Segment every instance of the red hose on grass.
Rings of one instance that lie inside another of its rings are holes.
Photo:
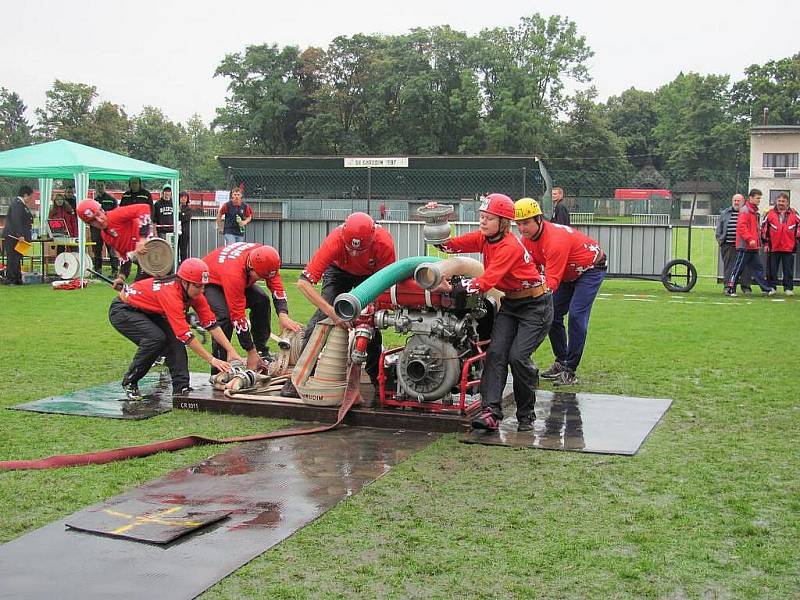
[[[347,388],[335,422],[331,424],[308,428],[276,431],[268,433],[219,439],[193,435],[147,444],[88,453],[53,456],[41,459],[6,461],[0,461],[0,470],[33,470],[107,463],[125,459],[145,457],[161,452],[171,452],[199,445],[223,444],[256,441],[324,432],[338,427],[354,404],[360,397],[359,386],[361,369],[359,365],[355,364],[350,367]]]

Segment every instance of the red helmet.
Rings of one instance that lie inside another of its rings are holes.
[[[202,260],[198,258],[186,258],[180,265],[177,271],[177,276],[186,281],[198,285],[203,285],[208,283],[209,279],[209,269],[206,263]]]
[[[76,211],[81,220],[87,223],[91,223],[94,218],[102,209],[100,203],[91,199],[86,199],[77,204]]]
[[[276,249],[268,245],[263,245],[251,251],[249,255],[249,262],[250,266],[261,279],[268,279],[273,276],[279,269],[281,265],[281,259]]]
[[[493,193],[483,198],[479,210],[495,215],[499,217],[511,220],[515,220],[515,210],[514,203],[511,198],[503,194],[497,193]]]
[[[356,212],[347,217],[341,229],[341,235],[347,249],[353,252],[360,252],[366,250],[371,245],[375,235],[376,229],[376,225],[373,219],[368,214],[361,212]]]

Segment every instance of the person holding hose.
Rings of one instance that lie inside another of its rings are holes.
[[[147,278],[124,287],[109,308],[109,319],[113,327],[136,345],[138,349],[121,383],[128,399],[133,401],[142,399],[138,384],[160,356],[164,356],[172,379],[173,394],[182,394],[191,390],[186,346],[215,368],[227,372],[231,370],[230,361],[242,361],[222,332],[204,295],[204,290],[209,278],[209,268],[201,259],[191,258],[181,264],[176,275],[164,278]],[[193,335],[185,313],[190,308],[194,308],[202,326],[227,353],[227,361],[212,356]]]
[[[351,290],[373,274],[396,261],[396,256],[393,239],[387,230],[377,225],[367,213],[357,212],[347,217],[344,223],[329,234],[303,271],[297,283],[299,290],[317,309],[307,325],[304,336],[304,348],[318,322],[329,317],[333,323],[343,327],[348,326],[336,314],[332,305],[336,296]],[[382,342],[381,331],[376,329],[375,335],[368,345],[365,369],[377,390],[378,365]],[[290,379],[282,388],[281,395],[288,397],[300,397]],[[321,293],[314,287],[321,279],[322,285]]]
[[[549,337],[555,358],[554,364],[540,376],[553,380],[554,385],[566,385],[578,383],[576,372],[584,350],[591,309],[605,276],[607,268],[607,257],[596,241],[571,227],[545,221],[539,203],[531,198],[522,198],[515,203],[515,219],[525,247],[531,254],[536,264],[542,267],[546,275],[546,285],[553,293],[554,315]],[[564,326],[564,315],[568,315],[569,337]]]
[[[502,418],[502,393],[506,383],[509,366],[512,372],[518,431],[529,431],[533,430],[535,395],[539,377],[531,356],[545,338],[553,318],[552,296],[532,258],[520,241],[510,230],[515,213],[513,200],[503,194],[495,193],[484,197],[479,209],[479,230],[449,239],[436,247],[447,253],[482,253],[485,271],[483,275],[472,279],[462,278],[455,289],[445,280],[436,290],[453,294],[484,293],[493,287],[505,294],[493,325],[480,387],[482,411],[472,422],[472,428],[496,431]]]

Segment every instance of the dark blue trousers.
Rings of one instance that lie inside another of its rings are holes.
[[[549,338],[556,361],[574,371],[576,370],[580,362],[585,344],[592,305],[598,293],[603,280],[606,274],[606,269],[595,268],[585,272],[576,280],[572,282],[561,282],[553,297],[554,313],[553,323],[549,332]],[[564,324],[564,315],[568,315],[568,336]]]
[[[738,249],[730,279],[728,282],[728,288],[735,290],[737,282],[744,268],[749,266],[751,273],[751,277],[759,286],[763,292],[768,292],[771,288],[765,277],[764,267],[757,250],[746,250]]]
[[[794,282],[795,257],[794,253],[786,252],[773,252],[768,254],[768,272],[767,276],[769,285],[773,288],[776,288],[778,284],[778,271],[782,271],[782,283],[784,290],[793,290]]]

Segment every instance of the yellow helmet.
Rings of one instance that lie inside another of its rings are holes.
[[[538,202],[532,198],[526,197],[515,202],[515,220],[526,220],[543,214]]]

